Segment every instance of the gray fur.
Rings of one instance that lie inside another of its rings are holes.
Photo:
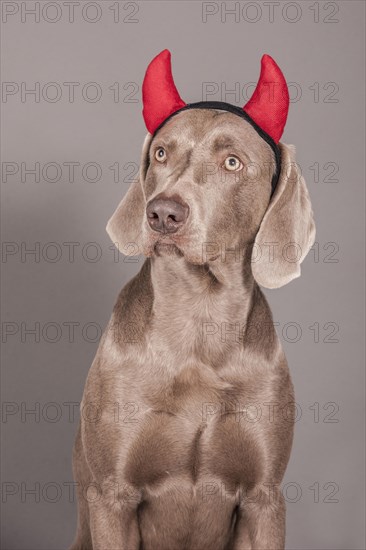
[[[87,379],[82,402],[81,422],[74,449],[74,475],[82,488],[94,484],[97,495],[93,500],[79,487],[78,532],[70,550],[273,550],[285,548],[285,504],[279,487],[290,455],[293,433],[293,389],[286,360],[274,329],[270,309],[258,285],[278,288],[300,274],[300,264],[314,241],[314,222],[305,183],[295,169],[293,149],[281,144],[282,160],[281,179],[270,201],[270,184],[274,167],[273,151],[248,123],[231,113],[197,109],[175,115],[152,139],[148,134],[143,149],[139,181],[133,184],[109,222],[106,230],[123,254],[144,253],[147,258],[139,274],[121,291]],[[146,203],[156,197],[179,196],[191,209],[185,226],[169,237],[151,230],[145,216]],[[230,153],[240,158],[246,168],[239,173],[225,172],[221,165]],[[285,245],[295,242],[301,253],[295,261],[282,253]],[[165,146],[169,158],[163,166],[153,156],[157,146]],[[99,413],[97,420],[88,422],[84,413],[91,408]],[[274,256],[268,257],[268,243],[275,243]]]

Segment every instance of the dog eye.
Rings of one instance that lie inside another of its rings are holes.
[[[155,157],[159,162],[163,162],[165,161],[167,156],[166,153],[165,149],[163,147],[159,147],[156,151],[155,153]]]
[[[242,169],[243,168],[243,164],[241,162],[237,157],[234,156],[230,156],[225,159],[224,166],[226,170],[231,171],[237,171]]]

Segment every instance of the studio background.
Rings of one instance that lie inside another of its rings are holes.
[[[290,84],[291,106],[282,142],[296,144],[297,158],[309,187],[317,228],[316,244],[304,263],[301,278],[276,291],[266,292],[291,371],[298,407],[293,450],[283,485],[287,504],[287,549],[364,549],[364,292],[364,64],[364,3],[360,1],[312,2],[125,2],[73,2],[2,2],[2,193],[2,441],[2,549],[7,550],[60,550],[70,545],[76,528],[76,505],[72,497],[71,455],[84,381],[120,288],[141,268],[142,258],[135,262],[117,254],[104,229],[137,169],[145,130],[141,110],[141,86],[146,66],[164,48],[171,49],[174,79],[183,99],[188,102],[210,99],[244,105],[259,75],[261,55],[267,52],[277,61]]]

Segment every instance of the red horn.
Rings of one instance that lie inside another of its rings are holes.
[[[173,80],[171,68],[171,54],[169,50],[165,49],[153,59],[147,68],[142,87],[143,105],[143,115],[147,129],[152,134],[165,119],[174,112],[187,105],[180,97]]]
[[[268,55],[263,55],[261,62],[261,71],[259,80],[255,90],[251,98],[243,109],[254,121],[257,125],[270,135],[277,144],[280,139],[284,129],[287,117],[289,105],[289,96],[287,84],[283,74],[278,66],[272,58]]]

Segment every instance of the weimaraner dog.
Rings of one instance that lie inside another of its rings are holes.
[[[280,486],[289,458],[293,438],[294,394],[287,363],[273,325],[271,311],[259,286],[278,288],[300,275],[300,265],[314,241],[315,229],[308,191],[294,160],[294,148],[279,142],[286,120],[288,105],[287,85],[281,72],[270,56],[263,56],[261,76],[254,95],[243,109],[222,102],[183,103],[172,80],[170,54],[166,49],[150,63],[143,85],[144,117],[149,132],[144,142],[139,178],[132,185],[108,223],[107,231],[121,252],[127,255],[145,254],[146,258],[139,273],[122,289],[88,375],[81,405],[81,420],[74,448],[73,466],[78,493],[78,528],[72,550],[283,550],[285,542],[285,505]]]

